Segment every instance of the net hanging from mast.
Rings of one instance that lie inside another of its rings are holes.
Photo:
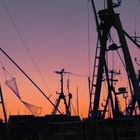
[[[22,100],[21,99],[22,103],[27,107],[25,108],[29,108],[28,109],[32,114],[36,115],[40,115],[42,111],[42,108],[31,104],[26,102]]]
[[[15,94],[26,107],[33,115],[40,115],[42,111],[42,108],[31,104],[29,103],[28,103],[22,99],[21,98],[17,85],[16,78],[11,76],[11,75],[8,74],[10,73],[7,73],[7,69],[6,71],[4,67],[3,69],[5,73],[5,77],[6,81],[5,79],[5,85],[10,88],[13,92],[14,94],[15,92]],[[10,77],[8,80],[6,74],[6,72]]]

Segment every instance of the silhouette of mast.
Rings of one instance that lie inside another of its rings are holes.
[[[2,105],[2,107],[4,118],[5,123],[7,124],[7,116],[5,108],[3,96],[1,86],[0,84],[0,102]]]
[[[66,113],[67,116],[70,116],[71,115],[70,110],[70,101],[72,97],[72,95],[73,94],[69,93],[69,98],[68,105],[66,99],[66,98],[64,94],[64,74],[69,72],[65,72],[65,71],[66,70],[62,69],[61,71],[55,71],[55,73],[60,75],[61,79],[60,82],[61,86],[60,93],[57,92],[58,95],[59,93],[59,96],[57,100],[56,101],[55,107],[54,108],[52,112],[53,115],[56,114],[61,100],[65,101],[64,102]]]
[[[99,11],[98,14],[100,16],[97,16],[96,8],[95,7],[94,0],[91,0],[91,2],[93,9],[95,17],[95,20],[97,28],[99,45],[97,47],[99,53],[95,56],[95,60],[93,76],[91,83],[90,98],[89,117],[93,117],[96,119],[104,117],[102,110],[99,109],[100,106],[101,94],[102,83],[104,79],[106,80],[108,88],[108,92],[107,101],[110,100],[112,111],[113,118],[119,117],[116,115],[116,111],[119,110],[117,103],[117,97],[115,103],[113,99],[112,88],[112,81],[110,80],[107,62],[106,57],[106,52],[109,51],[116,51],[121,48],[124,59],[124,61],[126,68],[127,76],[131,83],[133,91],[132,102],[130,103],[131,105],[129,109],[129,113],[127,113],[131,116],[132,115],[134,110],[135,110],[135,105],[137,101],[138,105],[138,106],[140,110],[140,91],[138,83],[138,79],[137,79],[132,61],[128,47],[125,36],[126,36],[139,48],[140,48],[138,44],[124,31],[121,23],[120,18],[118,13],[115,13],[114,8],[120,6],[121,2],[120,0],[119,0],[117,4],[112,2],[114,1],[112,0],[107,0],[107,8]],[[118,47],[114,42],[109,47],[107,42],[109,38],[111,29],[113,26],[116,31],[119,39],[120,44]],[[116,96],[115,93],[114,96]]]

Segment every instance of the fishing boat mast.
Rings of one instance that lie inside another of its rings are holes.
[[[94,13],[96,24],[98,36],[98,40],[99,44],[96,48],[96,52],[94,64],[93,73],[91,84],[90,96],[89,113],[89,117],[92,117],[96,119],[102,118],[103,120],[105,117],[105,113],[107,112],[106,107],[110,101],[112,112],[112,117],[114,118],[121,117],[121,111],[115,107],[117,103],[118,102],[114,101],[114,97],[116,97],[116,93],[113,93],[111,81],[109,71],[110,73],[107,63],[106,55],[108,51],[116,52],[121,49],[123,55],[125,66],[126,71],[128,79],[129,80],[132,87],[132,99],[130,103],[129,104],[129,108],[127,108],[127,112],[130,112],[126,115],[132,116],[133,112],[135,109],[136,101],[138,104],[139,110],[140,108],[140,91],[138,83],[138,80],[135,72],[134,67],[126,39],[127,36],[138,48],[139,46],[124,30],[122,26],[120,18],[118,13],[115,13],[114,8],[120,7],[121,1],[119,0],[117,4],[112,2],[114,1],[112,0],[106,0],[107,4],[107,6],[105,9],[101,10],[97,14],[95,5],[94,0],[91,0],[91,2]],[[103,110],[100,110],[101,94],[102,82],[103,84],[104,79],[106,80],[107,84],[107,90],[108,94],[106,98],[106,104]],[[111,28],[115,28],[117,35],[119,39],[119,43],[117,46],[117,43],[113,42],[112,44],[108,46],[108,41],[110,37]]]

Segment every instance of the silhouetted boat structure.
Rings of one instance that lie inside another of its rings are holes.
[[[11,116],[10,115],[8,124],[9,128],[9,132],[6,131],[6,125],[2,123],[0,126],[0,139],[5,140],[7,140],[7,133],[9,133],[8,137],[12,140],[20,140],[18,139],[25,140],[139,140],[140,138],[140,116],[136,116],[125,118],[112,119],[100,120],[82,120],[82,122],[78,116],[69,117],[65,115],[49,115],[42,117],[37,117],[30,115],[21,115],[19,116]]]
[[[13,115],[9,116],[9,120],[7,122],[2,91],[0,92],[1,97],[1,101],[5,118],[5,123],[0,122],[0,139],[5,140],[71,140],[140,140],[140,117],[138,112],[140,108],[140,70],[137,78],[131,56],[127,44],[126,37],[140,49],[140,46],[137,42],[137,38],[135,33],[135,38],[131,37],[122,27],[120,19],[118,13],[115,13],[114,9],[121,5],[121,1],[119,0],[117,4],[111,0],[107,0],[107,7],[104,9],[99,11],[97,16],[96,8],[93,0],[88,0],[92,6],[95,17],[98,35],[95,58],[92,78],[91,80],[89,76],[89,92],[90,100],[89,107],[88,118],[81,120],[79,116],[71,116],[70,105],[72,96],[69,92],[69,99],[67,102],[63,89],[63,77],[65,72],[64,69],[55,72],[61,76],[61,90],[59,94],[59,97],[55,105],[51,100],[50,100],[30,77],[24,72],[22,68],[17,65],[9,55],[2,49],[0,49],[8,58],[35,86],[47,100],[51,103],[54,108],[51,115],[42,116],[26,115]],[[111,70],[107,62],[106,54],[110,52],[117,52],[125,68],[127,74],[129,89],[124,86],[123,87],[119,87],[117,92],[114,85],[118,82],[115,76],[121,74],[121,71],[116,71],[113,67]],[[105,99],[104,98],[105,103],[100,99],[105,89],[102,89],[103,82],[106,82],[107,88],[107,95]],[[119,96],[122,95],[125,101],[126,105],[124,111],[122,111],[119,101]],[[114,41],[111,35],[111,28],[115,28],[119,41],[117,42]],[[66,113],[62,114],[58,107],[61,100],[64,100],[64,102]],[[121,50],[124,60],[124,62],[121,58],[118,50]],[[131,98],[128,102],[128,94],[130,92]],[[109,38],[112,41],[108,42]],[[20,98],[19,94],[16,95],[21,99]],[[57,111],[60,115],[56,114]],[[137,59],[134,60],[137,62]]]

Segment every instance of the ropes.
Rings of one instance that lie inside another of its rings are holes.
[[[90,75],[91,71],[90,73],[90,66],[91,68],[90,64],[91,62],[90,58],[91,60],[90,55],[90,25],[89,18],[90,20],[89,15],[89,2],[91,1],[87,1],[87,16],[88,20],[87,18],[88,26],[88,69],[89,73],[88,73],[90,77]]]
[[[23,37],[14,19],[11,15],[7,6],[5,2],[3,1],[5,0],[1,0],[1,1],[6,12],[10,20],[13,25],[13,27],[14,27],[16,31],[18,36],[19,36],[20,39],[23,44],[23,45],[27,52],[33,64],[41,79],[47,89],[49,93],[51,93],[44,78],[41,73],[32,55]]]
[[[117,49],[117,53],[123,65],[123,66],[127,72],[127,70],[125,64],[122,59]]]
[[[86,78],[90,76],[86,75],[85,75],[73,73],[68,73],[74,76],[81,77],[85,77]]]

